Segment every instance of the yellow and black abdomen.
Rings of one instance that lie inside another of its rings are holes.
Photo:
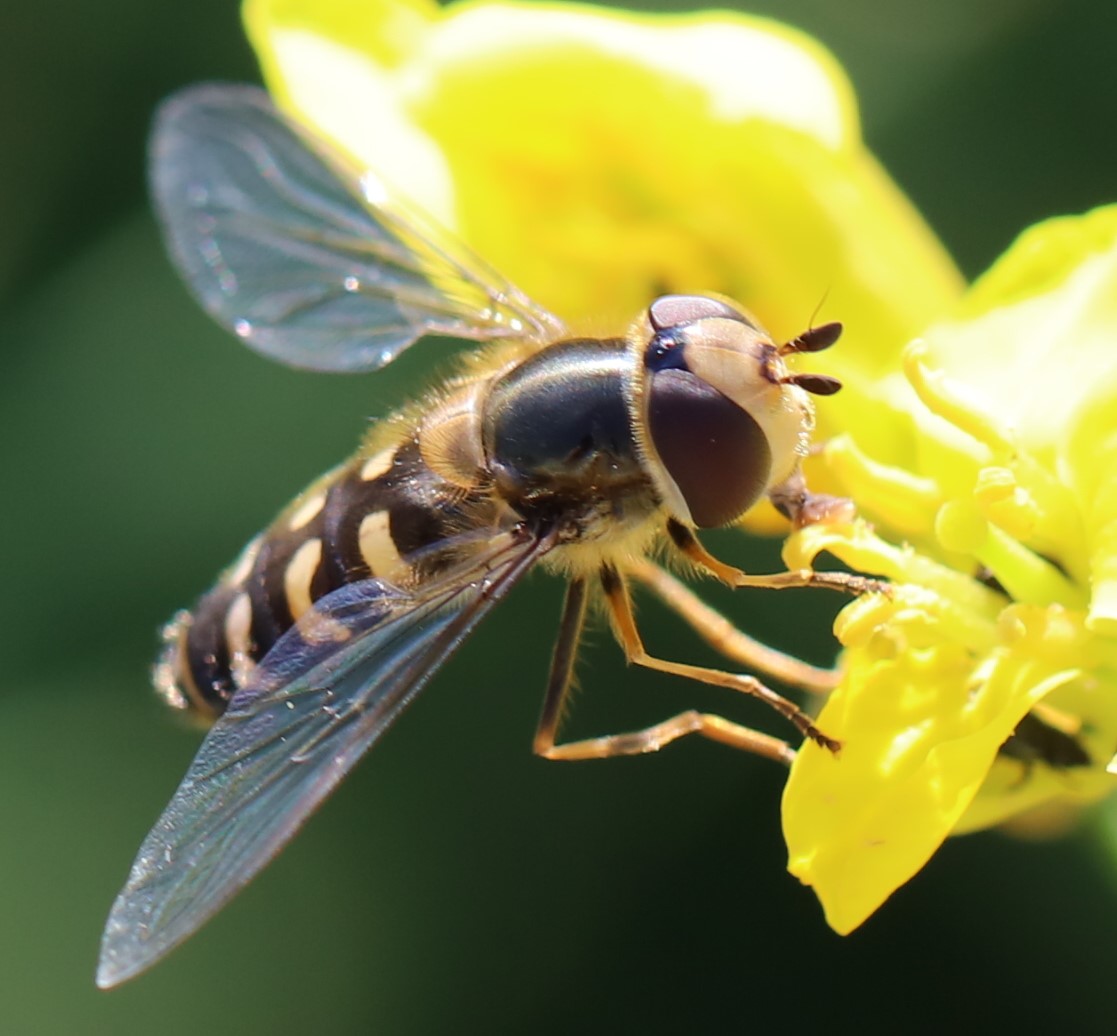
[[[492,519],[490,496],[481,490],[467,491],[444,480],[424,463],[416,436],[369,456],[362,454],[314,484],[247,548],[214,589],[202,597],[192,613],[181,613],[167,630],[168,647],[156,670],[156,687],[170,703],[215,719],[278,639],[321,598],[344,585],[373,577],[400,586],[413,586],[437,571],[461,551],[462,534]]]

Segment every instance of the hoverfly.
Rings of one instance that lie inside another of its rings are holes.
[[[214,722],[184,779],[142,846],[104,930],[98,985],[112,987],[146,968],[195,931],[266,864],[493,607],[537,564],[566,576],[568,585],[534,750],[549,759],[581,759],[648,752],[692,732],[788,763],[795,753],[787,742],[694,710],[638,732],[558,744],[560,718],[591,593],[602,593],[618,640],[630,662],[756,696],[778,709],[802,735],[833,751],[839,748],[803,712],[753,677],[660,660],[646,653],[633,618],[627,578],[668,577],[648,556],[665,548],[734,587],[828,586],[855,593],[880,588],[876,582],[841,573],[744,574],[707,554],[693,530],[731,524],[765,494],[793,520],[808,520],[842,503],[807,493],[799,468],[814,417],[809,395],[837,391],[835,379],[788,370],[784,359],[833,345],[841,326],[828,324],[778,346],[741,307],[717,297],[668,295],[657,299],[618,338],[581,338],[365,174],[359,176],[322,144],[281,116],[258,88],[212,85],[189,89],[166,102],[155,121],[150,157],[153,194],[170,253],[184,279],[208,312],[255,350],[289,365],[323,371],[374,371],[423,336],[445,336],[483,343],[458,376],[376,427],[352,458],[311,486],[260,535],[193,610],[171,623],[155,680],[165,698]],[[679,612],[716,643],[714,626],[684,603]]]

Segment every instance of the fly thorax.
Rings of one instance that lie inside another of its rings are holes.
[[[482,439],[487,465],[497,491],[525,516],[547,520],[622,522],[642,521],[655,507],[655,495],[641,465],[635,443],[631,411],[631,363],[624,339],[576,339],[557,343],[533,355],[492,383],[482,414]]]

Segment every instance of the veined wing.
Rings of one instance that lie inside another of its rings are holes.
[[[549,541],[503,534],[485,553],[461,569],[414,594],[372,579],[345,586],[326,596],[275,644],[208,734],[172,800],[142,844],[126,884],[113,906],[104,932],[97,981],[102,988],[116,985],[150,966],[200,927],[271,859],[487,613],[549,547]]]
[[[165,102],[157,115],[150,144],[151,189],[171,255],[190,288],[210,315],[260,353],[293,366],[326,371],[376,370],[425,334],[481,340],[517,338],[544,343],[560,334],[563,325],[433,223],[390,194],[372,173],[357,174],[323,143],[278,113],[264,91],[248,86],[209,84],[186,89]]]

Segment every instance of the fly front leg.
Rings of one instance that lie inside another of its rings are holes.
[[[673,544],[684,556],[699,568],[709,573],[727,585],[734,588],[753,587],[775,589],[802,587],[822,587],[839,590],[853,595],[891,592],[888,582],[843,572],[820,572],[809,569],[762,575],[751,575],[722,562],[707,551],[689,528],[674,519],[668,519],[667,532]]]

